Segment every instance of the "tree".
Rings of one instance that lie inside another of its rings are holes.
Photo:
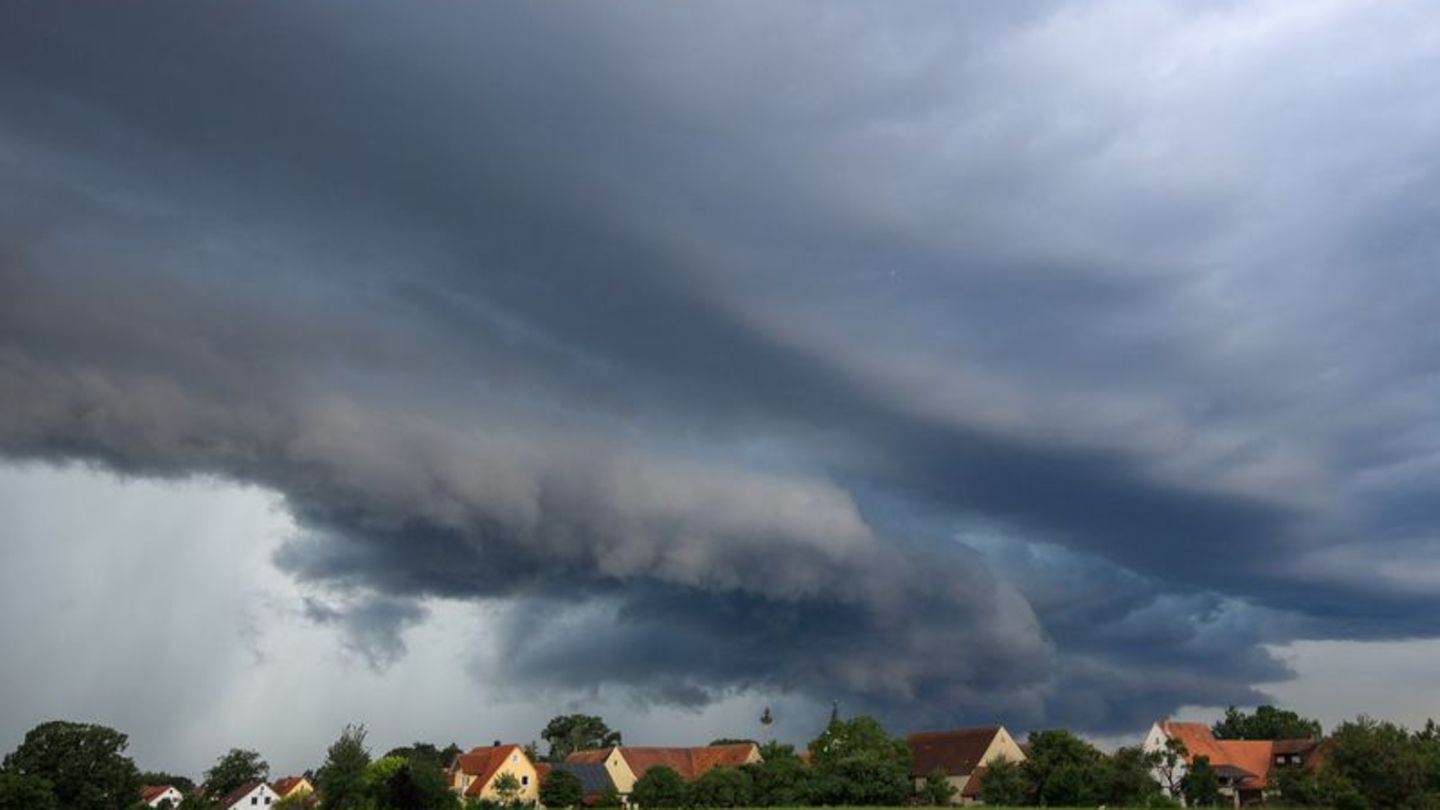
[[[1220,797],[1218,778],[1207,756],[1195,756],[1181,782],[1181,788],[1188,806],[1213,806],[1219,803]]]
[[[981,798],[986,805],[999,806],[1017,806],[1023,804],[1029,791],[1027,782],[1019,764],[1002,756],[988,763],[985,775],[980,786]]]
[[[0,772],[0,810],[59,810],[59,804],[47,780],[38,776],[30,776],[7,770]]]
[[[521,787],[519,779],[512,772],[506,771],[499,774],[494,781],[494,789],[502,804],[507,805],[513,805],[517,803]]]
[[[686,786],[680,775],[674,769],[664,765],[657,765],[649,769],[637,779],[632,790],[631,797],[641,808],[676,808],[684,806],[686,795]]]
[[[159,771],[148,771],[139,773],[138,782],[142,785],[169,785],[174,787],[183,794],[188,794],[194,791],[196,786],[192,780],[186,777]]]
[[[349,810],[353,808],[364,808],[367,798],[366,772],[371,760],[369,752],[365,745],[366,729],[363,725],[346,725],[340,736],[328,749],[326,761],[317,773],[315,781],[318,790],[323,797],[326,810]]]
[[[1155,771],[1159,776],[1162,789],[1171,797],[1178,797],[1182,795],[1181,785],[1189,752],[1182,740],[1170,736],[1166,741],[1164,748],[1156,753]]]
[[[1029,750],[1027,759],[1020,767],[1028,785],[1028,799],[1034,803],[1052,806],[1082,806],[1100,804],[1105,793],[1104,774],[1104,755],[1096,748],[1068,731],[1055,729],[1031,733],[1029,737]]]
[[[1212,726],[1214,737],[1221,739],[1258,740],[1293,739],[1319,739],[1322,735],[1322,727],[1318,721],[1301,717],[1296,712],[1280,709],[1269,704],[1258,706],[1253,714],[1247,714],[1233,706],[1228,708],[1223,719]]]
[[[1123,747],[1107,758],[1105,772],[1104,800],[1107,804],[1121,806],[1131,805],[1136,806],[1144,805],[1161,790],[1152,774],[1160,758],[1160,752],[1146,752],[1138,747]]]
[[[207,798],[199,791],[195,791],[185,795],[180,804],[178,810],[212,810],[213,806]]]
[[[815,772],[812,783],[811,797],[814,802],[827,805],[869,805],[892,806],[905,803],[910,797],[911,785],[908,774],[897,770],[893,763],[872,752],[863,752],[844,757]]]
[[[583,785],[578,776],[566,770],[553,769],[539,786],[539,802],[547,808],[575,807],[583,802],[584,794]]]
[[[385,753],[385,757],[397,756],[402,757],[414,763],[426,763],[433,764],[436,769],[444,769],[462,752],[458,745],[452,743],[442,749],[438,748],[433,743],[416,742],[411,745],[394,748]]]
[[[262,759],[259,753],[252,750],[233,748],[228,752],[221,756],[213,767],[205,773],[205,791],[208,797],[215,800],[248,783],[268,781],[269,764]]]
[[[306,805],[310,798],[310,794],[292,793],[275,803],[270,810],[302,810]]]
[[[1405,729],[1389,722],[1380,722],[1364,716],[1337,726],[1331,738],[1331,747],[1323,767],[1333,777],[1338,777],[1353,787],[1376,808],[1410,808],[1416,806],[1425,787],[1424,764],[1420,749]]]
[[[592,806],[596,808],[616,808],[624,806],[624,801],[615,786],[613,784],[605,786],[596,798]]]
[[[548,760],[553,763],[563,762],[573,751],[607,747],[621,744],[622,736],[620,732],[610,729],[601,717],[582,714],[572,714],[553,717],[541,733],[541,737],[549,743]]]
[[[810,745],[813,766],[811,798],[823,804],[890,805],[903,803],[910,795],[910,750],[903,740],[892,738],[879,722],[869,716],[858,716],[849,720],[833,720]]]
[[[438,810],[455,807],[456,798],[448,788],[440,771],[424,756],[413,759],[402,756],[389,755],[371,763],[365,770],[365,779],[368,791],[376,806],[382,810]]]
[[[751,744],[759,745],[757,741],[751,739],[723,737],[711,740],[708,745],[713,746],[728,745]]]
[[[134,802],[139,790],[138,772],[132,760],[122,754],[128,745],[128,736],[106,726],[62,721],[49,721],[31,729],[16,750],[5,757],[4,768],[20,776],[36,777],[46,781],[59,804],[67,810],[121,810]]]
[[[936,768],[927,775],[921,794],[921,799],[927,804],[935,806],[948,806],[953,800],[958,791],[943,769]]]
[[[1273,771],[1276,786],[1283,804],[1291,806],[1328,806],[1332,803],[1325,795],[1315,774],[1299,768],[1287,767]]]
[[[771,742],[760,747],[761,758],[759,762],[741,766],[750,774],[752,786],[752,802],[757,806],[795,806],[806,804],[809,800],[811,787],[810,770],[796,754],[793,745]]]
[[[749,773],[739,768],[731,767],[715,767],[705,772],[688,787],[689,804],[694,807],[717,808],[744,807],[751,805],[752,783]]]

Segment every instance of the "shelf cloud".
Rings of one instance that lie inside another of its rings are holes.
[[[564,691],[612,687],[659,705],[699,706],[745,690],[837,699],[909,726],[993,720],[1113,733],[1186,705],[1251,704],[1291,672],[1270,647],[1299,639],[1433,638],[1437,564],[1436,281],[1434,73],[1440,52],[1415,23],[1424,4],[1094,5],[735,6],[477,7],[252,3],[225,8],[153,2],[122,7],[18,3],[0,18],[0,453],[10,460],[82,461],[143,478],[219,477],[276,491],[301,530],[273,556],[277,568],[316,591],[300,609],[381,671],[406,654],[405,637],[438,598],[495,605],[504,632],[469,642],[498,654],[475,676]]]

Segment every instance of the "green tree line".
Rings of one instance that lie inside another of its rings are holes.
[[[637,781],[631,799],[644,808],[946,805],[955,799],[953,786],[942,772],[913,780],[909,748],[872,717],[834,718],[808,746],[808,763],[790,745],[772,742],[761,746],[762,761],[734,768],[714,768],[689,783],[667,766],[652,767]],[[134,810],[141,784],[174,784],[188,794],[178,810],[211,810],[214,801],[235,787],[270,778],[269,766],[257,751],[236,748],[218,757],[199,790],[187,779],[162,772],[140,772],[126,753],[128,736],[101,725],[52,720],[33,728],[0,765],[0,810]],[[980,797],[991,806],[1175,806],[1163,793],[1166,787],[1184,796],[1190,806],[1225,805],[1215,771],[1202,756],[1180,768],[1187,758],[1182,744],[1149,753],[1130,746],[1107,754],[1069,731],[1054,728],[1030,733],[1025,761],[989,763]],[[1349,810],[1440,810],[1440,727],[1430,720],[1418,731],[1363,716],[1340,725],[1320,744],[1318,769],[1276,768],[1272,773],[1272,803]],[[326,810],[455,810],[500,806],[523,807],[519,782],[512,773],[496,778],[500,802],[461,801],[449,788],[444,771],[461,749],[424,743],[394,749],[377,758],[371,755],[363,725],[345,727],[311,775]],[[1235,739],[1320,738],[1320,724],[1272,707],[1263,707],[1250,714],[1232,708],[1214,728],[1217,737]],[[620,736],[596,716],[570,715],[554,718],[543,734],[555,759],[575,750],[616,743]],[[585,797],[577,777],[557,769],[541,784],[540,803],[555,808],[579,806]],[[618,808],[621,798],[612,791],[592,804]]]

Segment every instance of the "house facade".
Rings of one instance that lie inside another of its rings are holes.
[[[280,798],[269,784],[262,782],[250,782],[233,790],[215,802],[214,807],[218,810],[250,810],[269,807],[278,802]]]
[[[498,745],[474,748],[457,756],[449,769],[449,778],[452,790],[463,797],[501,801],[505,799],[496,785],[506,773],[514,776],[519,786],[513,798],[523,802],[535,802],[538,798],[539,775],[534,764],[519,745]]]
[[[1322,742],[1311,739],[1272,740],[1217,740],[1208,724],[1162,720],[1152,726],[1141,746],[1145,752],[1165,752],[1170,740],[1177,740],[1185,746],[1186,755],[1169,774],[1163,766],[1153,774],[1167,795],[1184,801],[1174,788],[1197,757],[1206,756],[1220,783],[1220,793],[1234,807],[1263,803],[1274,791],[1276,774],[1283,768],[1313,769],[1318,765]]]
[[[987,765],[999,759],[1019,763],[1026,759],[1024,752],[1003,725],[916,733],[907,736],[906,741],[911,753],[912,767],[911,775],[914,789],[919,791],[931,773],[940,770],[955,789],[954,803],[971,804],[980,802],[980,791]]]
[[[183,795],[176,787],[169,785],[146,785],[141,788],[141,801],[148,806],[157,808],[166,805],[173,808],[177,808],[183,800]]]

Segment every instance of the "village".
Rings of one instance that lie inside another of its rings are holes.
[[[578,714],[554,717],[541,735],[551,746],[542,754],[537,743],[495,741],[467,748],[416,743],[372,758],[363,726],[347,726],[317,768],[275,779],[257,752],[232,748],[199,782],[159,772],[139,773],[123,754],[126,736],[105,727],[56,721],[36,727],[0,769],[0,808],[154,808],[220,810],[311,808],[355,810],[479,810],[566,808],[688,808],[782,806],[1238,807],[1264,805],[1328,807],[1336,809],[1431,807],[1440,764],[1440,731],[1432,720],[1417,732],[1363,717],[1342,724],[1326,737],[1317,722],[1268,705],[1249,713],[1232,708],[1215,724],[1167,719],[1156,720],[1140,742],[1106,753],[1066,729],[1032,731],[1021,741],[1002,725],[916,732],[893,738],[873,716],[842,718],[835,712],[821,734],[803,748],[771,740],[719,739],[693,746],[629,746],[597,716]],[[97,802],[94,781],[69,786],[77,760],[89,759],[87,770],[115,774],[129,768],[131,782],[115,781],[105,796],[137,791],[139,801]],[[769,727],[769,708],[760,720]]]

